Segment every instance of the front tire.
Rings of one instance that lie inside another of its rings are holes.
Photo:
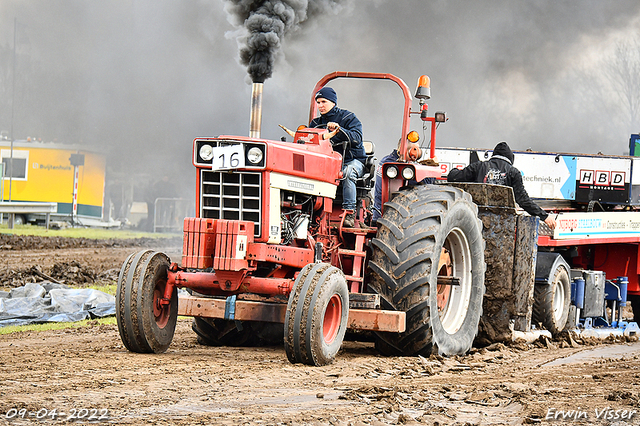
[[[128,350],[139,353],[161,353],[166,351],[173,338],[177,321],[178,302],[177,289],[174,288],[168,305],[163,305],[159,303],[163,296],[167,283],[167,273],[170,262],[169,258],[163,253],[146,250],[129,256],[123,264],[119,276],[116,297],[116,318],[121,339]]]
[[[464,354],[471,348],[478,331],[478,325],[482,312],[482,301],[484,293],[484,244],[482,236],[482,225],[477,216],[477,206],[473,203],[470,195],[456,188],[428,185],[420,185],[398,193],[391,202],[386,203],[383,216],[378,222],[378,234],[372,242],[373,253],[369,266],[371,275],[370,287],[382,296],[388,307],[406,312],[406,331],[402,333],[377,333],[377,347],[384,355],[429,355],[433,353],[444,355]],[[442,283],[437,285],[439,275]]]
[[[318,263],[306,265],[298,275],[288,301],[284,327],[285,351],[290,362],[316,366],[326,365],[332,362],[342,345],[347,327],[349,311],[349,297],[346,279],[342,272],[329,264]]]

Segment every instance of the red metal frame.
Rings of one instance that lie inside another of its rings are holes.
[[[593,237],[569,239],[553,239],[551,236],[541,235],[538,238],[538,245],[546,247],[561,247],[585,245],[609,244],[616,243],[640,243],[640,237],[636,236],[630,237]]]
[[[224,318],[242,321],[262,321],[284,323],[286,314],[287,305],[283,303],[273,303],[243,300],[235,300],[234,305],[234,311],[233,318],[227,318],[226,299],[202,298],[187,296],[180,296],[177,315],[205,317]],[[353,329],[368,330],[388,332],[404,332],[406,328],[406,313],[399,311],[387,311],[371,309],[349,309],[348,328]]]
[[[261,243],[248,243],[247,260],[254,260],[271,262],[296,268],[301,268],[314,261],[314,250],[310,248],[278,245]]]
[[[269,210],[265,207],[268,207],[270,203],[268,202],[263,202],[262,210],[261,215],[261,220],[263,225],[261,230],[261,234],[257,241],[264,242],[268,241],[269,237],[269,227],[265,225],[269,224]],[[262,200],[266,200],[268,196],[270,196],[269,192],[270,186],[270,173],[262,173],[262,189],[261,187],[262,195]],[[200,185],[197,186],[200,187]]]
[[[372,231],[368,229],[354,229],[347,232],[353,233],[355,237],[354,250],[346,249],[338,249],[336,259],[338,264],[334,266],[342,269],[345,274],[350,292],[354,293],[363,292],[364,282],[364,270],[366,254],[365,243],[365,237]]]
[[[293,287],[294,279],[290,278],[266,278],[247,276],[243,276],[241,282],[236,284],[232,290],[227,290],[221,277],[219,272],[188,272],[178,269],[177,265],[172,267],[168,273],[167,282],[167,287],[188,288],[204,294],[215,296],[226,296],[243,293],[252,293],[270,296],[283,295],[287,296]]]
[[[541,235],[538,239],[538,246],[542,247],[565,248],[575,247],[579,255],[571,259],[571,266],[576,268],[589,269],[604,271],[608,279],[614,279],[620,276],[628,276],[628,293],[640,295],[640,237],[636,236],[630,237],[612,237],[590,238],[560,239],[556,240],[549,236]]]
[[[310,123],[317,115],[317,107],[315,101],[315,95],[319,89],[323,87],[330,81],[339,78],[376,79],[383,79],[390,80],[396,83],[402,90],[405,102],[404,103],[401,141],[399,149],[400,160],[405,163],[409,160],[406,156],[407,150],[407,141],[406,137],[409,132],[410,124],[410,115],[413,113],[420,115],[421,111],[411,111],[411,107],[412,97],[408,87],[404,81],[395,75],[387,73],[351,72],[341,72],[337,71],[326,75],[318,81],[312,93],[309,120]],[[415,170],[415,180],[420,181],[427,177],[440,178],[442,174],[439,167],[435,166],[428,166],[412,163]],[[382,204],[388,201],[390,194],[394,191],[399,189],[403,184],[402,178],[393,180],[387,179],[382,179]],[[420,118],[431,123],[430,159],[435,157],[436,135],[436,126],[435,117]]]
[[[436,124],[435,117],[428,117],[424,118],[420,118],[424,121],[427,121],[431,123],[431,134],[430,132],[431,137],[430,150],[430,158],[434,159],[435,155],[435,150],[436,146],[435,142],[436,138]]]
[[[577,268],[598,270],[606,273],[607,279],[614,280],[620,276],[624,276],[628,277],[628,293],[635,294],[640,294],[640,264],[638,244],[621,244],[613,243],[611,244],[605,244],[583,245],[577,247],[578,255],[572,259],[572,266]]]
[[[337,78],[375,79],[384,79],[393,81],[401,88],[405,100],[404,104],[401,140],[401,154],[403,161],[406,161],[405,155],[406,153],[406,136],[409,132],[410,122],[411,105],[412,97],[408,87],[404,81],[395,75],[387,73],[353,72],[343,72],[337,71],[326,75],[317,83],[312,93],[309,120],[310,123],[317,114],[317,108],[315,102],[315,95],[319,89],[325,86],[328,82]]]

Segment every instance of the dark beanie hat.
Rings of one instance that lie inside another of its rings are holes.
[[[511,150],[507,143],[503,141],[503,142],[498,143],[494,148],[492,156],[497,156],[495,155],[501,156],[507,158],[510,162],[512,165],[514,161],[514,155]]]
[[[318,91],[315,96],[315,99],[322,98],[326,99],[330,101],[335,104],[337,104],[337,95],[335,91],[331,87],[325,86]]]

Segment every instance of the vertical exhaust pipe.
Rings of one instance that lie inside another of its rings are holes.
[[[252,87],[251,115],[250,118],[250,132],[249,136],[252,138],[261,138],[261,125],[262,103],[263,82],[253,82]]]

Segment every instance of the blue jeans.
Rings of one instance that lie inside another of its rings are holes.
[[[356,206],[356,180],[363,176],[365,167],[363,163],[358,160],[353,160],[343,165],[342,170],[344,178],[342,183],[343,191],[343,199],[342,208],[346,210],[355,210]]]

